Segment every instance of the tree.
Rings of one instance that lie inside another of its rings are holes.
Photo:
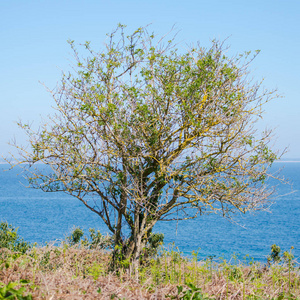
[[[181,51],[176,48],[175,37],[158,39],[154,34],[148,33],[147,28],[140,28],[127,37],[123,25],[108,36],[108,42],[100,52],[93,51],[88,41],[83,45],[88,52],[87,58],[81,58],[73,41],[69,41],[74,53],[76,64],[72,71],[63,75],[60,86],[52,94],[56,104],[56,113],[35,132],[30,125],[20,122],[19,126],[26,130],[31,148],[18,147],[22,156],[18,163],[27,163],[29,186],[48,192],[62,191],[79,199],[87,207],[102,219],[114,237],[115,245],[122,249],[124,257],[130,259],[137,270],[142,251],[151,236],[153,226],[160,220],[189,219],[207,213],[218,213],[224,217],[231,218],[233,213],[238,211],[243,212],[265,209],[272,191],[266,186],[266,180],[270,175],[268,171],[277,155],[269,149],[271,131],[257,135],[254,124],[261,117],[262,106],[274,96],[274,92],[262,90],[261,83],[253,83],[249,78],[248,66],[257,53],[251,57],[249,53],[233,57],[226,56],[222,43],[213,41],[210,49],[202,48],[198,45]],[[41,162],[50,167],[51,172],[34,169],[34,165]]]

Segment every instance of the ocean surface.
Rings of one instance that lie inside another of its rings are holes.
[[[300,162],[290,161],[288,162],[275,162],[272,170],[282,169],[281,174],[292,183],[292,187],[274,182],[277,186],[277,195],[273,197],[274,204],[270,208],[271,212],[260,212],[241,216],[237,215],[236,220],[240,225],[228,221],[217,215],[205,215],[193,220],[176,222],[162,222],[155,225],[154,232],[162,232],[165,236],[165,247],[171,248],[173,243],[184,255],[190,255],[192,251],[198,251],[199,258],[204,258],[211,255],[228,259],[235,254],[241,259],[247,255],[255,260],[264,261],[270,252],[270,246],[277,243],[283,251],[289,250],[293,246],[293,254],[300,259]],[[89,228],[99,229],[103,234],[108,233],[107,229],[98,216],[89,210],[78,200],[62,193],[47,193],[37,190],[26,188],[26,182],[22,176],[20,167],[4,172],[9,166],[5,164],[0,164],[0,221],[6,221],[14,226],[19,228],[18,232],[26,241],[42,243],[62,240],[71,232],[72,228],[80,226],[87,234]]]

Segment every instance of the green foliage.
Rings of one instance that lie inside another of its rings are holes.
[[[64,192],[83,202],[85,206],[101,218],[114,238],[114,246],[123,246],[120,255],[131,258],[137,270],[141,255],[153,255],[162,237],[148,237],[157,221],[194,218],[205,213],[216,213],[229,218],[237,211],[244,213],[265,209],[272,190],[264,186],[269,176],[269,168],[278,156],[269,147],[271,131],[263,132],[261,136],[256,133],[254,124],[261,116],[262,106],[275,96],[275,92],[268,92],[260,88],[261,83],[254,83],[246,79],[249,73],[248,66],[257,53],[251,57],[246,53],[240,56],[228,57],[222,42],[213,41],[211,47],[207,49],[198,46],[180,51],[175,41],[175,34],[168,40],[149,33],[148,28],[140,28],[129,35],[125,33],[124,26],[120,25],[109,36],[106,46],[98,52],[93,50],[89,41],[82,46],[87,53],[86,59],[79,53],[73,41],[69,41],[75,57],[77,69],[63,74],[60,86],[53,93],[57,113],[36,132],[30,126],[19,121],[19,126],[24,129],[31,147],[31,151],[16,145],[20,152],[20,163],[26,169],[30,186],[48,192]],[[78,227],[68,239],[69,245],[78,245],[83,236],[82,230]],[[32,167],[38,161],[51,167],[51,173]],[[91,248],[100,244],[101,235],[93,231]]]
[[[1,222],[0,225],[0,248],[6,248],[13,251],[17,252],[24,253],[32,247],[30,243],[26,242],[20,237],[19,236],[16,229],[11,225],[6,222]]]
[[[281,293],[276,297],[275,297],[270,300],[300,300],[300,298],[298,297],[293,296],[295,295],[289,294]],[[261,298],[258,298],[260,299],[256,299],[259,300],[265,300]],[[251,299],[253,298],[248,298]]]
[[[164,234],[160,233],[151,233],[150,238],[149,236],[148,241],[145,248],[144,249],[144,258],[148,259],[154,257],[158,252],[160,246],[163,245],[164,238]]]
[[[102,235],[99,230],[96,231],[95,229],[91,228],[89,230],[89,234],[88,236],[84,236],[84,231],[79,227],[73,229],[72,233],[68,236],[66,237],[66,241],[68,245],[72,246],[79,245],[77,246],[82,245],[87,248],[92,249],[109,249],[113,248],[113,239],[112,237],[107,235],[107,236]]]
[[[16,300],[14,299],[21,300],[32,300],[32,296],[29,294],[25,296],[26,290],[24,286],[25,285],[26,285],[31,282],[26,280],[25,280],[21,280],[18,282],[9,282],[6,286],[4,283],[0,282],[0,299],[7,299]],[[21,286],[19,285],[23,286],[21,288],[17,289],[14,288],[17,286]]]
[[[83,230],[79,227],[78,228],[74,228],[71,234],[71,235],[66,238],[67,243],[71,246],[73,246],[77,244],[79,244],[80,241],[84,234]]]
[[[84,238],[83,245],[84,245],[91,249],[112,249],[113,247],[114,242],[112,237],[108,235],[105,236],[101,234],[99,230],[96,231],[95,229],[91,228],[89,230],[89,236]]]
[[[230,265],[227,269],[227,275],[230,281],[236,281],[241,282],[243,279],[243,275],[242,271],[240,267],[235,265]]]
[[[294,258],[294,256],[292,252],[292,249],[294,249],[293,245],[288,253],[288,251],[285,251],[283,254],[283,261],[287,264],[291,264]]]
[[[51,269],[53,268],[52,264],[50,262],[51,251],[46,251],[43,255],[39,263],[42,269],[47,269],[45,268]]]
[[[271,247],[271,253],[267,258],[269,263],[273,263],[280,262],[281,260],[280,254],[281,250],[280,247],[275,244],[274,243]]]
[[[211,298],[203,294],[201,288],[198,288],[194,285],[190,283],[186,283],[186,286],[189,288],[185,290],[183,286],[177,286],[178,294],[178,296],[167,296],[173,299],[192,300],[213,300],[216,298]]]
[[[268,256],[267,258],[268,264],[269,265],[277,263],[282,263],[291,266],[293,266],[293,262],[294,256],[292,252],[292,249],[294,249],[294,247],[291,247],[290,252],[286,251],[281,255],[280,256],[281,250],[281,249],[278,245],[274,244],[271,247],[271,252]]]
[[[130,265],[130,257],[126,258],[124,252],[124,248],[123,246],[119,244],[120,245],[115,245],[114,248],[111,259],[110,269],[113,270],[117,270],[117,273],[119,273],[119,271],[124,269],[128,269]]]
[[[95,281],[100,277],[98,276],[104,275],[105,273],[105,269],[103,264],[101,264],[94,262],[92,266],[88,268],[88,275],[92,276]]]
[[[152,233],[149,238],[148,240],[149,248],[150,248],[156,251],[155,253],[156,255],[159,246],[163,244],[164,238],[164,234],[162,233]]]

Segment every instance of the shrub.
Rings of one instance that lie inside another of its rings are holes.
[[[101,234],[99,230],[96,231],[95,229],[91,228],[89,230],[89,236],[84,236],[84,231],[79,227],[75,227],[69,236],[66,237],[66,242],[71,246],[78,245],[81,241],[81,245],[82,245],[87,248],[92,249],[106,249],[110,248],[112,249],[114,245],[113,239],[110,235],[105,236]]]
[[[1,222],[0,225],[0,248],[6,248],[12,251],[24,253],[32,247],[30,243],[24,241],[23,238],[19,237],[18,233],[17,232],[18,228],[15,229],[14,227],[6,222]]]
[[[75,228],[74,228],[70,236],[67,236],[66,239],[67,243],[71,246],[73,246],[79,243],[84,234],[83,230],[79,227]]]

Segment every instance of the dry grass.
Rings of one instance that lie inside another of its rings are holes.
[[[0,249],[0,281],[6,284],[24,279],[30,280],[30,284],[27,287],[27,291],[32,294],[33,299],[115,299],[165,299],[164,295],[169,293],[173,287],[168,285],[151,292],[143,286],[137,283],[126,273],[119,277],[113,272],[108,272],[109,253],[91,250],[71,248],[46,247],[35,249],[28,254],[17,257],[11,251],[4,249]]]
[[[41,248],[34,248],[28,253],[22,255],[5,249],[0,249],[0,282],[6,284],[24,279],[31,281],[26,286],[26,291],[32,295],[34,299],[162,299],[174,297],[174,299],[183,299],[183,293],[178,296],[177,286],[183,286],[183,291],[191,289],[184,284],[190,283],[197,287],[201,287],[201,295],[215,299],[300,299],[299,268],[291,264],[274,264],[269,267],[256,263],[249,265],[229,264],[224,261],[217,264],[209,260],[199,262],[195,259],[189,260],[182,258],[178,252],[166,252],[156,259],[151,260],[148,264],[141,269],[139,282],[135,281],[128,270],[119,270],[118,274],[109,271],[109,253],[107,252],[64,245],[60,247],[49,246]]]

